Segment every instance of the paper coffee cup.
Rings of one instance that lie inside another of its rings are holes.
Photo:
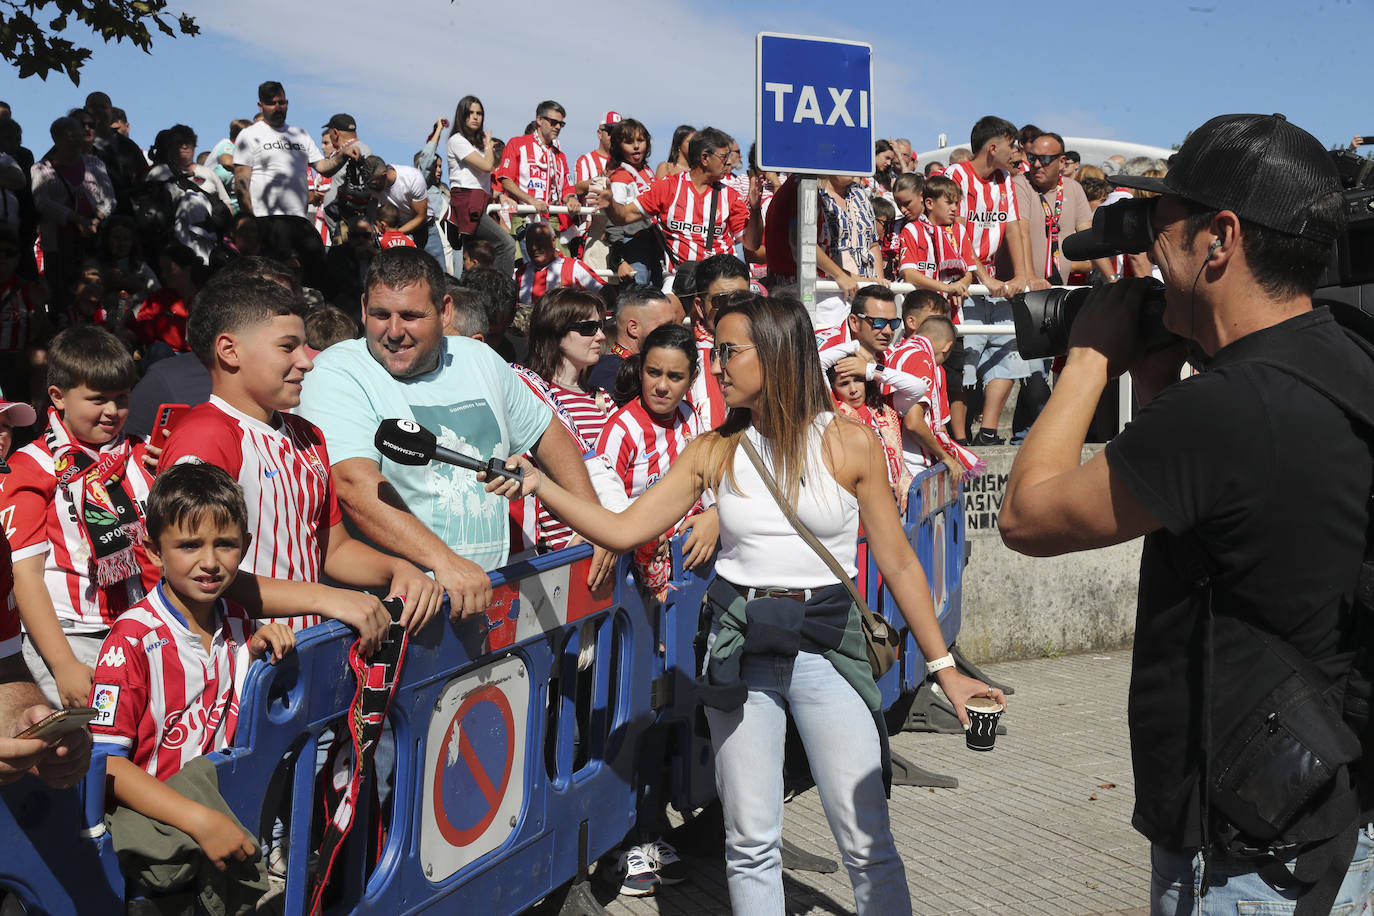
[[[966,701],[965,707],[969,718],[970,726],[966,733],[966,745],[971,751],[993,751],[999,719],[1005,707],[990,697],[974,697]]]

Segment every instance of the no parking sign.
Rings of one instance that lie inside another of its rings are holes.
[[[518,657],[509,656],[452,680],[443,690],[429,724],[426,746],[420,846],[420,859],[427,878],[438,883],[499,846],[514,832],[525,797],[525,756],[530,688],[527,667]]]

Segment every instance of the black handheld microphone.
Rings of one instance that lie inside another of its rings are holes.
[[[439,446],[435,435],[414,421],[407,419],[388,419],[380,423],[374,438],[374,445],[384,456],[399,464],[417,466],[437,461],[478,472],[486,472],[489,479],[497,476],[519,481],[523,479],[523,468],[507,469],[503,460],[494,458],[486,462]]]

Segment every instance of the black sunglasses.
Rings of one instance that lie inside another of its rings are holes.
[[[885,328],[895,331],[902,326],[903,321],[901,317],[885,318],[874,316],[860,315],[856,315],[860,320],[868,322],[874,331],[880,331]]]
[[[571,323],[565,329],[565,333],[574,332],[585,337],[593,337],[602,327],[602,322],[598,319],[590,319]]]
[[[1040,154],[1026,153],[1026,161],[1033,167],[1039,166],[1046,167],[1057,159],[1061,158],[1062,154]]]

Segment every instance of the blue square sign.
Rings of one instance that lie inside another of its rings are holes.
[[[795,173],[867,175],[874,171],[872,47],[866,43],[818,37],[762,32],[757,35],[756,126],[759,166],[765,170]]]

